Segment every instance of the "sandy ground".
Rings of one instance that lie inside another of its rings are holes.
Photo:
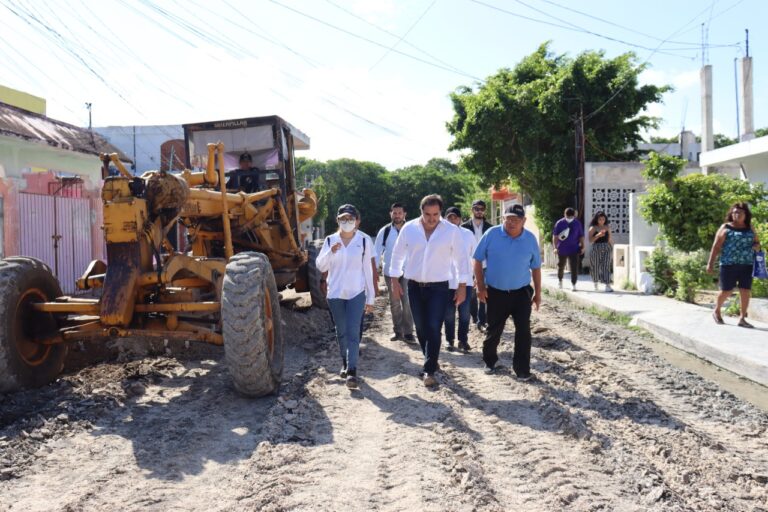
[[[153,347],[163,355],[143,356],[142,349],[121,345],[117,360],[75,369],[47,388],[0,396],[0,511],[66,510],[263,510],[272,511],[405,510],[449,511],[656,510],[768,510],[768,415],[704,379],[669,364],[646,347],[639,334],[546,297],[543,310],[534,316],[533,382],[520,383],[508,372],[487,376],[482,371],[479,332],[471,331],[471,354],[442,352],[439,389],[426,390],[417,376],[421,358],[417,346],[391,341],[391,320],[382,298],[377,305],[377,318],[365,335],[360,367],[361,389],[350,392],[337,375],[339,363],[326,311],[282,311],[287,330],[286,370],[279,396],[255,400],[239,397],[232,388],[219,348]],[[507,332],[501,350],[501,364],[511,364],[512,332]]]

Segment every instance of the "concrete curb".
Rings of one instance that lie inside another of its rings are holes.
[[[765,386],[768,386],[768,366],[763,362],[735,355],[703,342],[675,331],[670,330],[642,317],[636,317],[636,325],[647,330],[670,345],[708,361],[717,366]]]
[[[667,344],[703,359],[713,364],[764,386],[768,386],[768,339],[767,326],[754,322],[756,329],[746,329],[735,327],[733,319],[725,319],[729,325],[717,326],[711,319],[711,309],[658,296],[648,296],[636,293],[620,292],[609,294],[592,292],[592,280],[579,280],[579,291],[572,292],[568,281],[566,289],[558,289],[556,276],[544,271],[541,286],[552,294],[563,293],[566,299],[580,307],[593,308],[626,316],[631,318],[631,325],[636,325],[645,329]]]

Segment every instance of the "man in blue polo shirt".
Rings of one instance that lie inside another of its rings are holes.
[[[532,233],[523,228],[526,220],[524,206],[517,204],[507,208],[504,213],[504,223],[488,230],[481,239],[473,255],[474,272],[478,299],[487,304],[487,315],[488,325],[483,346],[483,359],[486,365],[485,373],[491,374],[499,369],[497,349],[507,319],[511,316],[515,327],[513,369],[518,379],[525,381],[531,379],[530,364],[531,338],[530,321],[532,306],[538,311],[541,300],[541,260],[538,242]],[[487,266],[483,270],[484,260]]]

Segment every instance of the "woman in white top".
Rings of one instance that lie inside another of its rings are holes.
[[[371,261],[374,250],[372,240],[366,235],[358,232],[356,222],[360,216],[358,210],[352,205],[346,204],[339,207],[337,214],[338,232],[327,237],[317,258],[316,263],[319,270],[328,273],[327,282],[328,286],[327,297],[334,324],[342,362],[341,376],[346,379],[347,387],[354,388],[358,386],[357,367],[360,339],[360,326],[364,312],[372,312],[375,297]]]

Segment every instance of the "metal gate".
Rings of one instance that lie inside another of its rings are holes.
[[[49,265],[56,275],[65,294],[77,294],[75,283],[90,262],[92,253],[90,200],[86,199],[20,193],[19,199],[21,255],[36,257]]]

